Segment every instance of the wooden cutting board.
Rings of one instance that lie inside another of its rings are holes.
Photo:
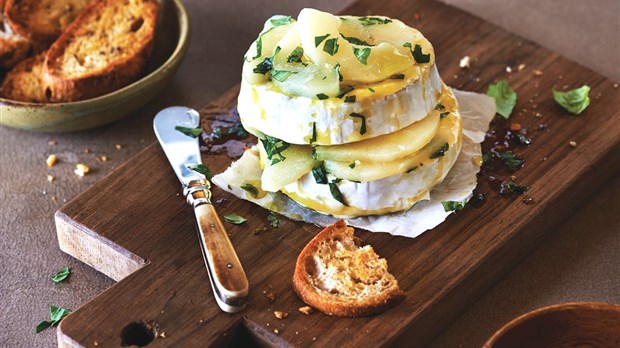
[[[269,224],[265,210],[214,188],[214,198],[224,200],[216,206],[221,215],[237,213],[250,219],[243,225],[226,225],[250,281],[251,293],[247,310],[237,314],[221,313],[214,301],[195,232],[193,214],[180,193],[180,186],[158,144],[153,144],[57,212],[56,219],[60,248],[119,282],[62,321],[58,334],[59,346],[118,346],[124,343],[146,342],[157,336],[148,346],[268,345],[295,346],[378,346],[395,345],[420,346],[426,344],[552,231],[584,201],[619,171],[620,132],[619,89],[610,81],[573,62],[459,10],[433,1],[385,0],[361,0],[342,13],[359,15],[380,14],[398,18],[422,31],[435,46],[439,71],[450,86],[484,93],[491,82],[506,78],[518,94],[518,102],[511,120],[530,130],[533,145],[516,150],[526,161],[525,166],[515,173],[517,182],[532,188],[525,196],[511,199],[499,196],[482,177],[477,192],[487,194],[487,202],[479,208],[468,206],[439,226],[415,239],[358,231],[358,235],[389,261],[390,268],[408,297],[402,304],[378,316],[352,319],[330,317],[317,312],[307,316],[297,311],[303,304],[292,290],[291,279],[297,254],[319,229],[315,226],[281,218],[280,227],[256,234],[256,230]],[[592,86],[590,107],[580,116],[570,116],[551,99],[551,88],[575,88],[584,84]],[[202,114],[225,113],[235,104],[237,86],[202,110]],[[202,159],[216,172],[223,171],[231,161],[225,156],[206,156]],[[465,54],[473,58],[470,69],[459,69],[459,61]],[[283,321],[274,317],[275,310],[291,313]],[[529,205],[523,202],[522,197],[533,198]],[[534,70],[542,70],[542,76],[534,76]],[[488,148],[492,141],[487,139],[483,147]]]

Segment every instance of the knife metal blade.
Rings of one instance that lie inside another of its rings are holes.
[[[187,135],[175,128],[178,126],[196,129],[199,125],[199,113],[191,108],[177,106],[167,108],[159,112],[154,119],[153,124],[155,133],[168,159],[181,183],[188,202],[194,208],[197,230],[203,255],[216,301],[221,309],[226,312],[233,313],[240,311],[245,307],[249,290],[249,286],[247,278],[226,231],[215,209],[211,203],[210,183],[204,176],[188,168],[189,166],[202,164],[199,148],[198,139]]]

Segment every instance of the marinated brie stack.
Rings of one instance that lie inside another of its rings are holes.
[[[344,217],[382,214],[409,209],[413,204],[427,197],[431,189],[442,181],[453,165],[461,149],[462,125],[456,101],[450,89],[442,82],[435,65],[433,48],[420,32],[395,19],[376,16],[337,16],[311,9],[303,9],[295,22],[291,17],[275,16],[267,21],[264,28],[245,56],[238,110],[244,127],[259,138],[258,150],[263,171],[260,183],[246,183],[255,187],[258,195],[280,191],[298,203],[319,212]]]

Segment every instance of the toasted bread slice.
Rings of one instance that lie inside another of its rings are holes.
[[[361,246],[359,239],[355,237],[353,228],[347,226],[343,220],[339,220],[323,230],[309,242],[298,257],[293,278],[293,285],[295,290],[305,303],[329,315],[354,317],[375,314],[380,312],[396,304],[404,299],[405,295],[399,288],[397,280],[388,272],[387,261],[379,257],[369,245]]]
[[[159,5],[156,0],[128,0],[124,1],[102,0],[91,3],[48,50],[43,72],[43,82],[44,94],[49,101],[75,101],[96,97],[124,87],[137,79],[143,72],[153,47]]]
[[[49,45],[62,34],[69,25],[75,19],[91,0],[6,0],[6,8],[5,13],[7,22],[14,32],[33,41]]]
[[[10,69],[26,57],[27,57],[31,49],[31,44],[29,40],[13,32],[4,19],[4,1],[0,0],[0,69]]]
[[[33,102],[40,103],[45,101],[41,84],[41,79],[42,69],[45,57],[45,52],[33,57],[27,58],[13,68],[6,76],[0,88],[0,97],[12,100],[28,102]]]

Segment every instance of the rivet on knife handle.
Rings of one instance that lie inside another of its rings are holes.
[[[193,206],[195,213],[198,233],[203,254],[217,302],[221,309],[230,313],[238,312],[245,307],[249,287],[246,275],[230,241],[228,235],[211,202],[210,183],[206,180],[192,180],[184,190],[188,203]]]

